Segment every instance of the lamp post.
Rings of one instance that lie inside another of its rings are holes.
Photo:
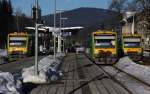
[[[135,21],[134,17],[135,18],[136,11],[127,11],[125,14],[126,19],[131,18],[129,17],[133,17],[132,25],[131,30],[131,34],[134,34],[134,29]]]
[[[56,31],[55,33],[56,29],[56,0],[54,0],[54,62],[56,59]]]
[[[135,17],[135,13],[133,16],[132,27],[132,34],[134,34],[135,20],[134,17]]]
[[[57,46],[58,44],[57,52],[59,53],[63,52],[61,50],[61,44],[62,46],[61,39],[62,39],[61,35],[62,31],[61,33],[62,29],[61,31],[62,27],[62,20],[63,20],[62,16],[62,12],[66,10],[55,10],[58,11],[60,15],[59,18],[59,31],[58,38],[58,42]]]
[[[35,1],[36,7],[36,15],[35,28],[35,74],[38,75],[38,0]]]
[[[65,49],[64,50],[65,45],[64,41],[65,39],[63,37],[63,53]],[[61,16],[60,20],[67,20],[69,18],[62,18]],[[64,27],[64,22],[62,26]],[[63,31],[62,34],[64,33]]]
[[[59,17],[60,21],[59,25],[60,23],[59,30],[58,38],[57,51],[59,53],[61,53],[61,17],[62,15],[61,14],[62,10],[55,10],[59,12],[60,12],[60,19]]]

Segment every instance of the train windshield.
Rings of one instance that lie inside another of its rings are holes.
[[[10,37],[9,40],[9,46],[12,47],[25,47],[27,43],[27,38],[25,37]]]
[[[133,48],[137,47],[137,48],[141,46],[141,39],[139,38],[124,38],[124,47]]]
[[[95,47],[98,48],[114,48],[115,46],[115,36],[95,36]]]

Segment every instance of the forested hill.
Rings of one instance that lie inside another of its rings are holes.
[[[65,26],[82,26],[85,28],[83,29],[76,34],[78,35],[74,37],[78,40],[82,40],[85,41],[87,36],[92,32],[98,29],[108,29],[113,30],[111,29],[115,26],[113,25],[119,22],[118,16],[120,15],[120,14],[116,12],[105,9],[93,8],[79,8],[75,9],[68,11],[62,13],[62,17],[69,18],[64,22]],[[54,15],[50,14],[52,15],[47,15],[42,17],[43,20],[45,20],[47,25],[52,26],[53,26],[53,21]],[[57,14],[57,26],[59,26],[59,14]]]
[[[68,18],[65,22],[65,26],[82,26],[86,27],[97,23],[101,24],[106,22],[107,21],[112,20],[115,16],[116,18],[117,13],[116,12],[105,9],[93,8],[78,8],[76,9],[75,9],[68,11],[62,13],[62,17]],[[44,20],[45,20],[47,25],[52,26],[53,26],[53,14],[49,15],[46,15],[41,18]],[[57,15],[57,25],[59,25],[59,12]]]

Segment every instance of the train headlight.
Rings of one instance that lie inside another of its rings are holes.
[[[99,50],[95,50],[95,54],[98,54],[99,52]]]

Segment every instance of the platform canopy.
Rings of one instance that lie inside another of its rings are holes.
[[[54,33],[55,31],[56,35],[58,35],[60,34],[60,28],[57,28],[45,26],[40,26],[38,29],[38,30],[46,32],[50,32]],[[61,28],[62,31],[75,30],[79,30],[85,28],[80,26],[76,26],[74,27],[65,27]],[[26,29],[31,30],[35,30],[35,27],[26,27]]]
[[[63,30],[72,30],[85,28],[80,26],[76,26],[74,27],[65,27],[61,28],[62,31]],[[42,28],[49,29],[49,32],[53,32],[54,31],[54,27],[43,26],[45,27]],[[61,29],[60,28],[56,28],[56,31],[60,30]]]

